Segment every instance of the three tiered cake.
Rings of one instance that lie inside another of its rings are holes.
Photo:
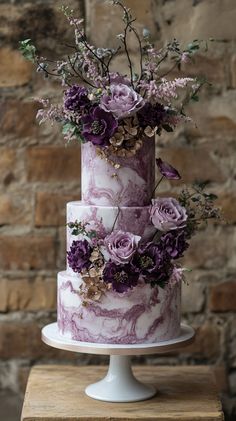
[[[171,278],[164,288],[157,286],[153,287],[140,278],[135,286],[122,292],[115,291],[111,289],[104,291],[99,300],[84,303],[81,294],[81,287],[84,281],[80,274],[73,271],[68,264],[67,271],[58,273],[58,325],[60,333],[65,337],[80,341],[127,344],[138,343],[148,343],[171,339],[179,335],[180,327],[180,305],[181,283]],[[134,157],[116,160],[121,166],[118,170],[97,155],[95,146],[88,143],[82,145],[82,202],[68,202],[67,207],[67,247],[68,253],[77,237],[72,235],[71,223],[78,221],[87,224],[99,234],[99,240],[104,239],[109,233],[129,232],[142,238],[147,242],[152,240],[155,230],[150,218],[150,203],[151,195],[154,190],[155,176],[155,147],[154,138],[146,139],[143,146]]]
[[[203,183],[182,191],[177,199],[170,197],[158,197],[157,189],[162,179],[177,180],[181,178],[177,170],[159,158],[155,158],[155,135],[161,135],[162,131],[172,132],[179,123],[189,121],[185,111],[186,104],[192,100],[197,101],[199,92],[204,82],[188,77],[171,77],[172,69],[181,71],[181,65],[191,60],[193,55],[200,49],[201,41],[195,40],[182,49],[176,38],[160,49],[154,47],[148,30],[144,28],[142,35],[134,25],[135,20],[130,11],[120,0],[112,0],[113,5],[123,12],[124,31],[117,36],[118,48],[98,48],[90,44],[86,37],[82,20],[76,18],[68,7],[63,7],[63,11],[70,24],[74,29],[75,39],[71,54],[61,60],[48,60],[37,55],[36,49],[29,39],[21,42],[21,51],[26,58],[37,64],[37,71],[62,81],[63,99],[59,104],[51,103],[49,99],[40,100],[43,106],[36,116],[43,122],[47,120],[54,121],[62,125],[62,132],[67,143],[75,140],[81,142],[82,156],[82,201],[67,203],[67,270],[58,274],[58,327],[61,335],[77,341],[125,344],[150,343],[176,338],[180,332],[180,308],[181,282],[184,270],[177,262],[189,245],[188,241],[202,223],[219,215],[213,205],[216,195],[205,193]],[[112,69],[113,61],[122,50],[127,58],[128,72],[122,74]],[[138,71],[134,68],[129,50],[130,35],[136,40],[140,57]],[[155,185],[155,164],[161,176]]]

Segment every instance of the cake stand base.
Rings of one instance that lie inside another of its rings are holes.
[[[156,394],[156,389],[152,386],[141,383],[134,377],[131,366],[131,355],[143,355],[161,353],[175,350],[180,347],[186,346],[193,341],[195,333],[191,327],[186,325],[181,324],[181,331],[179,336],[171,340],[159,342],[160,343],[144,344],[123,345],[115,344],[106,344],[79,342],[71,339],[67,339],[61,335],[58,330],[57,323],[53,323],[42,328],[42,340],[47,344],[56,348],[72,351],[97,354],[110,355],[110,362],[107,375],[101,380],[86,387],[85,393],[90,397],[99,400],[111,402],[132,402],[144,400],[151,398]]]
[[[127,356],[123,356],[111,355],[109,367],[107,375],[100,381],[90,385],[85,389],[85,393],[92,398],[99,400],[113,402],[131,402],[145,400],[152,397],[156,394],[156,390],[153,386],[146,385],[140,382],[134,377],[131,366],[131,357]]]

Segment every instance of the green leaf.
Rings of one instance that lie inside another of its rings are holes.
[[[199,96],[195,94],[196,95],[192,95],[191,99],[196,102],[200,101],[199,100]]]
[[[208,200],[213,201],[217,199],[218,197],[218,196],[212,193],[206,194],[208,193],[204,193],[204,195]]]
[[[90,232],[89,230],[87,234],[90,239],[98,237],[97,236],[97,232],[95,230],[91,230]]]
[[[199,50],[199,44],[193,42],[193,43],[188,44],[187,49],[192,52],[195,51]]]
[[[64,124],[62,128],[62,134],[65,135],[69,134],[71,137],[74,136],[80,141],[83,142],[84,140],[81,135],[81,133],[78,125],[72,122],[68,122]]]
[[[67,134],[68,132],[69,131],[74,130],[75,126],[74,123],[68,122],[69,123],[65,123],[63,126],[62,130],[62,134]]]
[[[36,58],[36,47],[31,43],[31,39],[27,39],[19,42],[20,46],[19,49],[24,57],[25,59],[30,61],[35,62]]]
[[[167,124],[165,124],[162,126],[165,131],[168,132],[173,132],[173,128]]]
[[[73,229],[71,234],[75,236],[79,235],[79,230],[75,228]]]

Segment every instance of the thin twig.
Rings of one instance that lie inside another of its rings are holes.
[[[127,45],[127,37],[128,23],[124,31],[124,39],[123,41],[126,54],[128,61],[128,63],[130,71],[131,84],[134,89],[133,78],[133,73],[132,64],[129,53]]]
[[[122,208],[118,207],[118,212],[114,221],[111,232],[112,233],[114,229],[119,216],[121,209]]]
[[[154,190],[152,191],[151,198],[151,200],[157,188],[160,184],[164,178],[164,176],[162,176],[159,180],[155,186]]]
[[[161,79],[166,76],[170,73],[177,67],[180,62],[181,61],[176,61],[175,63],[169,70],[159,77],[159,79]]]
[[[50,72],[42,66],[40,62],[38,61],[36,61],[37,65],[42,71],[51,76],[56,77],[61,77],[60,75]]]
[[[142,77],[143,73],[143,55],[142,44],[139,36],[136,30],[133,26],[130,26],[130,27],[134,33],[137,39],[139,45],[140,55],[140,74],[139,81]]]
[[[105,71],[105,75],[108,71],[108,69],[106,63],[98,56],[97,55],[90,46],[87,42],[84,35],[78,27],[79,26],[75,25],[78,32],[81,37],[81,41],[80,41],[91,53],[101,65],[102,67],[103,76]]]
[[[67,55],[68,59],[68,60],[72,69],[77,76],[79,76],[82,81],[94,88],[96,88],[96,86],[94,85],[86,79],[84,78],[82,74],[75,69],[75,65],[77,58],[77,56],[74,62],[73,64],[69,55],[68,56]]]

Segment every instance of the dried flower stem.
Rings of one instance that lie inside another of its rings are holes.
[[[97,55],[87,42],[84,35],[79,28],[78,25],[75,25],[76,29],[81,37],[81,41],[80,41],[87,49],[96,59],[101,64],[103,75],[109,73],[109,68],[108,68],[106,63],[99,57]]]
[[[82,73],[75,69],[75,64],[77,60],[78,56],[79,55],[77,55],[75,60],[73,64],[72,61],[69,55],[67,57],[71,67],[75,74],[80,77],[81,80],[90,86],[94,88],[96,88],[96,86],[94,85],[86,79],[83,77]]]
[[[113,224],[111,232],[113,232],[117,221],[121,210],[119,206],[118,209],[118,211],[115,219]]]
[[[151,200],[157,188],[160,184],[162,181],[164,177],[163,175],[159,180],[155,186],[154,190],[152,191],[151,198]]]

